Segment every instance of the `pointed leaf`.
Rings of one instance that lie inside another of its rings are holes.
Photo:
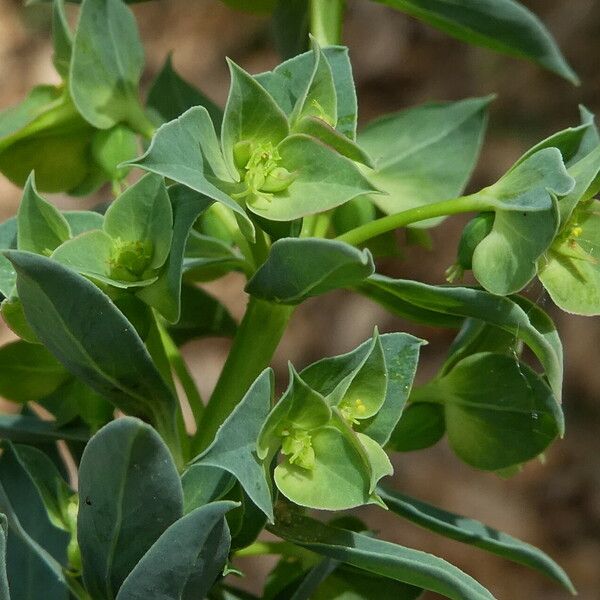
[[[233,211],[245,235],[252,240],[254,233],[253,225],[242,208],[231,198],[210,180],[213,175],[223,179],[232,178],[225,165],[209,114],[204,107],[193,107],[178,118],[163,125],[157,130],[147,151],[142,157],[127,163],[158,174],[184,185],[214,200],[222,203]]]
[[[144,63],[143,50],[134,16],[121,0],[84,0],[74,40],[69,80],[71,96],[79,111],[86,120],[96,128],[107,129],[120,122],[128,122],[135,130],[141,123],[146,125],[139,99],[138,87]]]
[[[572,593],[576,592],[568,576],[558,564],[542,551],[505,533],[496,530],[476,520],[449,512],[384,487],[379,487],[378,492],[391,511],[413,522],[422,527],[449,538],[472,545],[515,562],[532,568],[555,580]]]
[[[184,514],[188,514],[194,510],[211,502],[222,499],[234,486],[236,482],[235,477],[228,472],[220,468],[207,465],[200,463],[193,463],[186,469],[181,478],[184,500]]]
[[[7,444],[4,448],[0,463],[0,511],[7,516],[9,527],[7,550],[7,569],[9,585],[12,597],[32,600],[42,597],[51,600],[67,600],[69,595],[61,565],[66,564],[69,536],[66,532],[52,524],[40,495],[25,465],[15,451],[13,445]]]
[[[53,0],[52,15],[52,27],[53,47],[54,51],[53,56],[53,63],[58,73],[64,78],[68,76],[72,50],[72,36],[66,16],[64,5],[64,0]]]
[[[22,200],[18,210],[17,223],[18,230],[17,237],[19,250],[24,250],[47,256],[62,243],[70,238],[71,234],[70,228],[64,216],[52,205],[39,196],[36,190],[34,178],[32,174],[27,181]]]
[[[472,44],[489,48],[507,55],[527,59],[540,65],[573,83],[578,85],[578,78],[566,61],[552,37],[540,20],[523,5],[513,0],[375,0],[407,13],[441,30],[458,39]]]
[[[17,341],[8,344],[0,348],[0,396],[8,400],[21,403],[40,400],[56,389],[68,379],[69,375],[62,365],[42,346],[38,344],[31,344],[21,341]]]
[[[291,115],[294,105],[305,90],[314,69],[314,51],[309,51],[286,61],[279,65],[272,71],[260,74],[255,77],[270,93],[287,115]],[[321,49],[327,59],[333,76],[337,101],[337,122],[336,129],[351,140],[356,139],[357,107],[356,92],[347,48],[343,46],[329,46]]]
[[[544,324],[538,323],[537,315],[531,316],[528,309],[522,308],[515,300],[493,295],[481,290],[457,287],[433,286],[413,281],[393,279],[377,275],[371,277],[359,289],[378,302],[382,302],[394,313],[397,300],[402,315],[406,316],[405,305],[414,306],[428,312],[419,312],[419,322],[438,324],[436,313],[476,318],[505,330],[522,340],[530,347],[542,365],[555,397],[559,402],[561,397],[563,364],[562,349],[553,325],[546,315]],[[445,326],[460,327],[460,320],[453,325],[449,323]]]
[[[218,430],[212,444],[195,459],[194,463],[221,468],[233,474],[243,487],[250,498],[271,521],[273,520],[273,510],[271,493],[263,465],[256,455],[256,446],[260,431],[270,411],[272,394],[272,373],[268,368],[257,378],[241,401]]]
[[[289,133],[287,118],[275,101],[257,80],[232,61],[228,61],[231,78],[231,84],[229,94],[224,113],[221,138],[224,156],[231,174],[237,175],[238,171],[234,157],[234,147],[239,142],[269,143],[276,147]]]
[[[315,117],[334,127],[337,123],[337,97],[331,68],[324,54],[314,38],[313,39],[314,69],[308,81],[304,91],[297,100],[290,118],[293,127],[300,119],[307,117]]]
[[[100,430],[88,443],[81,459],[79,474],[79,491],[81,500],[78,517],[78,539],[82,557],[83,575],[87,590],[94,597],[110,599],[114,598],[122,583],[146,552],[172,523],[183,515],[183,495],[178,473],[168,449],[153,429],[137,419],[126,417],[112,422]]]
[[[146,553],[125,581],[117,596],[117,600],[146,600],[150,598],[160,598],[166,600],[191,600],[197,598],[204,598],[225,565],[228,556],[230,537],[224,515],[237,505],[231,502],[215,502],[196,509],[172,524]]]
[[[468,575],[456,567],[436,556],[377,539],[366,535],[328,526],[308,517],[290,514],[290,518],[278,523],[272,530],[276,535],[319,554],[335,559],[368,572],[436,592],[453,600],[493,600],[494,598],[485,588]]]
[[[172,238],[173,218],[171,204],[163,178],[152,174],[148,174],[130,187],[111,204],[106,212],[104,220],[104,231],[114,239],[126,242],[150,242],[152,250],[151,258],[146,269],[158,269],[165,263],[170,251]]]
[[[172,204],[173,218],[173,231],[172,242],[167,260],[156,282],[140,290],[137,295],[142,300],[160,312],[167,321],[174,323],[179,320],[181,313],[181,294],[183,263],[185,249],[190,231],[198,216],[208,208],[213,202],[207,197],[177,184],[169,189],[169,196]]]
[[[368,178],[380,189],[389,194],[373,196],[373,200],[387,215],[415,207],[455,197],[461,194],[469,179],[479,154],[487,121],[487,109],[493,97],[466,99],[458,102],[429,104],[386,116],[371,123],[359,135],[359,145],[367,152],[374,162],[374,172],[368,172]],[[428,226],[440,223],[439,219],[424,222]]]
[[[344,243],[316,238],[284,238],[274,243],[267,259],[259,268],[246,286],[246,291],[254,296],[285,304],[296,304],[311,296],[316,296],[340,287],[344,287],[358,284],[374,272],[374,265],[370,253],[366,250],[361,251]]]
[[[49,259],[22,252],[11,252],[9,256],[18,273],[17,285],[27,318],[36,334],[43,343],[66,368],[124,411],[154,419],[165,434],[173,421],[176,402],[172,391],[161,377],[134,328],[104,293],[86,279]]]
[[[194,106],[202,106],[206,108],[215,126],[219,129],[223,116],[223,110],[178,74],[175,70],[172,63],[172,54],[169,54],[161,70],[153,81],[147,96],[147,107],[157,113],[164,123],[175,119]]]

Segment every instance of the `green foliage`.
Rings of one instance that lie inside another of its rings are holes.
[[[380,485],[392,472],[393,452],[415,452],[446,439],[457,457],[472,467],[506,476],[545,452],[566,431],[562,407],[563,348],[553,321],[540,307],[518,294],[537,275],[559,308],[581,314],[600,314],[600,200],[600,135],[589,110],[581,108],[580,122],[533,145],[499,180],[463,197],[482,145],[491,97],[429,103],[376,119],[357,134],[357,99],[348,52],[339,42],[343,3],[339,0],[246,3],[226,1],[232,6],[273,13],[279,47],[290,57],[271,71],[253,75],[230,61],[231,85],[223,110],[176,72],[170,54],[142,103],[143,50],[132,10],[121,0],[81,0],[75,31],[71,31],[63,0],[52,0],[52,58],[61,83],[35,87],[21,103],[0,113],[0,172],[24,189],[17,215],[0,224],[0,313],[20,339],[0,347],[0,394],[21,412],[0,415],[0,597],[29,600],[250,598],[225,579],[235,558],[271,552],[281,557],[265,582],[264,600],[395,598],[413,600],[428,590],[456,600],[492,600],[492,593],[454,566],[437,557],[379,539],[362,520],[338,512],[373,504],[430,530],[535,569],[574,593],[569,577],[542,551],[474,520],[444,511]],[[269,365],[297,305],[337,289],[361,293],[407,321],[458,330],[438,374],[413,388],[422,340],[401,332],[375,333],[345,354],[323,358],[298,370],[290,363],[288,389]],[[462,40],[533,61],[570,80],[577,79],[541,22],[515,0],[380,0]],[[427,231],[457,213],[476,213],[460,239],[456,262],[446,271],[450,282],[471,270],[481,287],[425,284],[378,274],[377,258],[404,259],[396,229],[407,228],[406,243],[433,250]],[[212,395],[204,402],[180,346],[213,335],[234,339]],[[200,286],[234,271],[250,300],[239,325],[220,300]],[[96,210],[62,211],[40,193],[91,194],[105,184],[114,198]],[[66,483],[65,447],[77,468],[78,493]],[[334,512],[328,525],[306,515],[307,508]],[[265,528],[280,540],[258,537]]]

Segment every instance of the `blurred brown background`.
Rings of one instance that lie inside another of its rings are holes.
[[[523,151],[541,138],[578,120],[577,103],[583,103],[594,112],[599,113],[600,3],[589,0],[527,0],[523,2],[545,21],[584,83],[577,89],[534,66],[465,45],[388,8],[363,0],[350,0],[344,41],[350,47],[358,89],[361,122],[428,100],[449,100],[499,93],[492,107],[488,136],[471,186],[478,187],[493,182]],[[557,311],[537,284],[527,292],[557,320],[566,350],[565,405],[568,426],[566,439],[550,448],[545,465],[532,461],[521,474],[508,481],[467,468],[450,453],[444,442],[429,450],[395,458],[397,488],[415,496],[484,521],[543,548],[560,562],[572,577],[582,600],[600,600],[600,370],[597,365],[600,334],[599,320],[568,316]],[[215,0],[161,0],[135,7],[147,52],[146,84],[152,79],[169,51],[174,50],[174,64],[181,73],[221,104],[226,98],[228,79],[224,56],[229,56],[253,73],[276,65],[268,19],[235,13]],[[299,367],[321,356],[346,351],[369,336],[376,323],[383,331],[409,331],[430,341],[423,353],[418,377],[423,380],[433,373],[442,359],[452,334],[402,322],[361,298],[340,292],[301,306],[277,354],[276,365],[283,386],[285,362],[290,359]],[[559,600],[569,595],[533,572],[494,557],[422,531],[409,524],[372,511],[371,523],[392,540],[444,556],[483,582],[501,600]],[[57,81],[52,65],[47,7],[23,8],[21,0],[0,1],[0,110],[20,100],[34,84]],[[455,218],[433,232],[435,249],[409,248],[404,262],[387,267],[400,276],[441,284],[444,270],[452,261],[464,219]],[[185,348],[203,393],[209,393],[228,349],[227,341],[206,339]],[[239,317],[245,303],[240,277],[233,276],[210,286]],[[4,219],[16,212],[20,191],[0,178],[0,219]],[[83,201],[56,196],[55,200],[61,207],[82,207]],[[262,565],[254,563],[247,584],[254,589]],[[11,335],[2,328],[0,336],[5,341]]]

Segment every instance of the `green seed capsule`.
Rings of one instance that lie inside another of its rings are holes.
[[[234,161],[235,165],[238,170],[243,171],[247,166],[252,156],[253,152],[253,146],[252,142],[246,140],[238,142],[234,145],[233,152]]]
[[[490,232],[493,226],[495,215],[492,211],[478,214],[465,227],[459,242],[456,262],[446,270],[446,279],[451,282],[461,278],[465,270],[470,270],[472,267],[472,258],[476,247]]]
[[[282,167],[276,167],[268,174],[264,182],[259,189],[264,192],[271,193],[275,193],[285,191],[291,184],[295,180],[296,176],[295,174]]]

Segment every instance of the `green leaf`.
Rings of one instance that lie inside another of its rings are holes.
[[[279,491],[290,500],[299,505],[322,510],[343,510],[377,501],[371,497],[369,468],[364,464],[364,458],[347,434],[332,426],[323,426],[310,433],[310,446],[314,454],[313,464],[310,469],[291,462],[287,459],[275,468],[274,478]]]
[[[236,332],[237,324],[225,306],[212,296],[200,288],[192,285],[184,284],[181,289],[181,304],[182,308],[179,320],[169,328],[169,333],[177,345],[182,345],[191,340],[204,337],[232,337]]]
[[[276,535],[319,554],[335,559],[373,574],[388,578],[436,592],[453,600],[493,600],[493,596],[475,580],[456,567],[438,557],[362,534],[327,526],[311,518],[294,514],[271,529]]]
[[[61,565],[66,565],[69,536],[66,532],[52,524],[40,494],[26,466],[10,443],[4,447],[0,463],[0,511],[7,516],[9,528],[7,548],[7,571],[11,596],[16,599],[32,600],[43,597],[49,600],[67,600],[69,595]]]
[[[222,499],[232,489],[236,482],[235,478],[229,472],[219,468],[200,463],[193,463],[186,469],[181,478],[184,500],[184,514],[188,514],[194,510],[211,502]]]
[[[156,132],[147,151],[142,157],[127,163],[158,174],[184,185],[216,201],[220,202],[233,211],[245,236],[253,240],[254,227],[243,209],[231,198],[212,182],[213,175],[227,180],[231,178],[223,159],[209,114],[204,107],[194,107],[185,112],[182,116],[161,126]]]
[[[223,110],[178,74],[175,70],[172,63],[172,54],[169,54],[161,70],[152,83],[147,96],[147,107],[157,113],[162,122],[168,122],[178,117],[193,106],[202,106],[206,108],[215,127],[220,127],[223,117]]]
[[[539,271],[539,278],[557,306],[566,311],[572,313],[591,316],[600,314],[600,265],[598,258],[600,247],[600,201],[592,200],[582,204],[574,213],[572,223],[558,239],[547,254],[540,260]]]
[[[294,127],[294,132],[307,135],[316,138],[343,156],[355,162],[359,162],[369,167],[373,168],[374,164],[369,155],[357,144],[333,128],[324,121],[316,117],[310,116],[306,116],[299,120]]]
[[[384,487],[379,487],[378,492],[391,511],[429,530],[449,538],[472,545],[515,562],[532,568],[555,580],[572,593],[576,593],[572,583],[564,570],[542,551],[505,533],[496,530],[476,520],[449,512]]]
[[[270,93],[284,112],[289,116],[298,100],[305,90],[314,69],[314,51],[309,51],[284,62],[279,65],[272,71],[259,74],[255,77]],[[337,101],[337,120],[336,129],[351,140],[356,139],[357,105],[356,92],[347,48],[343,46],[329,46],[321,49],[328,62],[333,76]]]
[[[290,429],[304,431],[318,428],[327,424],[330,420],[332,415],[331,410],[323,396],[307,385],[289,362],[289,385],[283,396],[275,405],[262,425],[257,444],[257,454],[260,459],[270,461],[272,455],[281,445],[282,439],[291,433]]]
[[[307,82],[304,90],[297,100],[290,116],[290,121],[293,129],[297,122],[306,117],[315,117],[335,128],[337,121],[337,97],[331,68],[324,54],[315,39],[312,37],[314,60],[314,67],[311,75]]]
[[[23,187],[31,172],[35,171],[37,184],[40,191],[49,192],[70,191],[80,185],[89,175],[94,166],[89,155],[89,147],[94,130],[81,116],[77,111],[67,92],[62,87],[42,86],[34,89],[26,99],[19,105],[0,113],[0,171],[16,185]]]
[[[12,450],[27,472],[35,486],[39,495],[43,502],[51,522],[57,527],[69,532],[70,519],[67,513],[69,502],[74,493],[60,474],[52,460],[42,451],[34,447],[23,445],[13,445]]]
[[[289,134],[289,128],[286,116],[278,106],[275,101],[259,82],[233,62],[228,60],[231,78],[231,85],[224,113],[221,137],[224,157],[232,175],[236,176],[238,172],[238,166],[234,157],[236,144],[243,143],[262,144],[267,143],[276,146]]]
[[[96,131],[92,139],[91,148],[91,153],[97,167],[102,175],[100,182],[105,178],[113,182],[122,182],[129,173],[129,169],[118,167],[123,162],[135,158],[138,153],[138,143],[136,134],[129,127],[122,125],[117,125],[107,130],[100,130]],[[82,195],[86,194],[80,190],[77,190]]]
[[[477,468],[494,471],[522,463],[541,454],[564,428],[564,418],[561,410],[547,384],[525,364],[512,357],[502,354],[485,352],[472,355],[462,360],[448,373],[419,390],[419,400],[440,402],[444,404],[447,434],[450,445],[463,461]]]
[[[278,55],[284,59],[288,59],[296,56],[308,50],[309,30],[309,7],[305,0],[287,0],[277,2],[272,15],[272,34]]]
[[[152,174],[148,174],[126,190],[111,204],[106,212],[104,220],[104,231],[114,239],[124,242],[150,242],[152,254],[146,269],[158,269],[164,264],[170,252],[172,239],[173,219],[171,204],[163,178]]]
[[[59,246],[51,255],[52,260],[65,266],[72,270],[93,280],[119,288],[132,288],[149,285],[157,279],[149,273],[144,273],[140,275],[133,275],[130,271],[119,264],[119,244],[102,230],[92,230],[75,237]]]
[[[347,568],[339,568],[320,585],[313,596],[311,596],[312,600],[364,600],[368,598],[377,598],[377,600],[417,600],[422,594],[424,590],[389,579],[385,579],[367,572],[345,567]]]
[[[27,179],[23,197],[20,204],[17,217],[17,225],[18,229],[17,238],[18,249],[28,251],[47,256],[61,244],[70,238],[71,234],[70,228],[64,216],[51,204],[39,196],[35,187],[35,180],[33,174]]]
[[[370,124],[359,135],[359,144],[372,158],[375,170],[367,173],[367,177],[380,189],[388,193],[372,197],[374,201],[387,215],[442,200],[456,197],[461,194],[469,179],[480,151],[487,122],[487,109],[493,97],[465,99],[457,102],[428,104],[383,117]],[[440,223],[441,219],[424,221],[426,227]]]
[[[168,449],[153,429],[137,419],[126,417],[112,422],[100,430],[87,444],[80,463],[79,484],[80,504],[77,527],[86,590],[95,598],[114,599],[123,582],[145,554],[171,524],[177,521],[183,514],[183,495],[178,473]]]
[[[411,403],[404,411],[390,438],[387,449],[399,452],[409,452],[424,449],[434,445],[443,437],[446,431],[445,419],[443,407],[436,404],[424,403]]]
[[[70,227],[72,236],[76,236],[95,229],[102,229],[103,226],[104,216],[97,212],[82,210],[77,210],[73,211],[65,211],[62,213]]]
[[[119,0],[83,0],[78,24],[74,39],[69,81],[71,96],[81,115],[93,126],[100,129],[107,129],[121,122],[126,122],[135,130],[147,128],[149,124],[145,118],[140,104],[138,88],[144,61],[143,51],[133,13]]]
[[[6,568],[7,562],[7,547],[8,525],[7,519],[5,515],[0,513],[0,597],[6,600],[10,600],[10,593]]]
[[[311,296],[316,296],[340,287],[356,285],[374,273],[374,266],[372,258],[368,250],[361,251],[344,243],[316,238],[284,238],[274,243],[267,258],[247,284],[246,291],[254,296],[285,304],[296,304]]]
[[[63,366],[42,346],[38,344],[31,344],[21,341],[15,341],[0,348],[0,395],[5,399],[21,403],[39,400],[58,388],[69,376]]]
[[[169,196],[172,204],[173,218],[173,230],[172,241],[168,258],[156,282],[138,291],[138,297],[157,310],[171,323],[177,322],[181,314],[181,293],[183,262],[185,249],[191,228],[199,215],[207,209],[213,202],[207,197],[177,184],[169,189]]]
[[[204,598],[226,563],[229,549],[230,537],[224,517],[227,512],[237,505],[232,502],[215,502],[196,509],[171,525],[147,552],[124,582],[117,596],[117,600],[146,600],[150,598],[159,598],[169,600]]]
[[[31,328],[25,316],[22,304],[16,293],[14,286],[16,283],[16,273],[13,268],[13,292],[15,295],[5,299],[0,305],[0,313],[7,326],[19,337],[23,340],[32,344],[39,344],[41,343]],[[12,269],[12,264],[8,261]]]
[[[141,340],[133,327],[104,293],[86,279],[57,263],[45,258],[22,252],[10,252],[9,257],[18,273],[17,287],[28,319],[35,333],[48,349],[70,371],[125,412],[153,419],[164,434],[169,435],[176,408],[176,401],[172,391],[159,374]]]
[[[441,30],[458,39],[472,44],[489,48],[501,53],[530,60],[563,77],[575,85],[579,83],[577,76],[565,60],[551,35],[537,17],[521,4],[512,0],[375,0],[407,13]]]
[[[473,195],[490,202],[496,209],[492,230],[475,248],[472,259],[473,273],[484,288],[495,294],[506,295],[519,291],[536,275],[536,262],[550,246],[558,229],[559,217],[555,196],[564,196],[573,189],[575,182],[567,173],[559,149],[547,148],[537,152],[511,169],[498,182]]]
[[[72,37],[65,11],[64,4],[64,0],[53,0],[52,13],[53,60],[54,66],[63,79],[68,76],[72,51]]]
[[[70,377],[63,385],[50,394],[41,399],[39,403],[55,417],[58,426],[62,427],[67,424],[79,419],[89,426],[91,433],[95,432],[111,420],[114,416],[114,406],[103,397],[95,392],[80,380]]]
[[[0,415],[0,439],[10,440],[14,442],[35,444],[56,441],[62,439],[69,441],[87,441],[89,437],[88,429],[78,426],[58,427],[54,422],[41,420],[36,417],[21,415]]]
[[[301,217],[326,211],[341,205],[354,198],[369,193],[377,193],[377,189],[363,176],[354,163],[315,139],[304,134],[294,134],[283,140],[277,147],[280,158],[280,166],[292,174],[293,178],[287,189],[271,194],[257,194],[249,197],[247,204],[252,212],[267,219],[278,221],[290,221]]]
[[[193,461],[197,464],[206,465],[223,469],[235,476],[253,502],[273,522],[273,510],[271,493],[262,462],[256,457],[256,447],[259,434],[271,408],[272,390],[272,372],[268,368],[257,378],[241,401],[218,430],[212,444]]]
[[[383,403],[375,415],[359,424],[358,429],[382,445],[386,443],[403,411],[412,383],[416,369],[420,347],[424,341],[404,333],[392,333],[379,336],[384,357],[387,381]],[[339,399],[340,393],[344,394],[346,386],[360,369],[366,358],[369,350],[373,348],[372,340],[368,340],[347,354],[322,359],[305,368],[301,373],[301,377],[310,387],[326,397],[331,403],[331,398]]]
[[[199,281],[208,281],[216,279],[233,270],[238,270],[248,274],[254,271],[244,258],[232,245],[214,237],[202,234],[192,230],[187,241],[184,258],[184,272],[186,280]]]
[[[476,318],[509,332],[529,346],[540,362],[557,401],[561,399],[563,365],[562,348],[553,325],[548,317],[538,317],[541,312],[531,313],[530,307],[522,308],[516,301],[522,302],[519,297],[512,299],[493,295],[481,290],[457,287],[433,286],[414,281],[393,279],[377,275],[371,277],[358,289],[395,313],[397,305],[401,315],[408,316],[405,307],[417,307],[419,322],[429,323],[439,325],[438,314]],[[445,326],[460,327],[462,319],[453,323],[447,322]]]

